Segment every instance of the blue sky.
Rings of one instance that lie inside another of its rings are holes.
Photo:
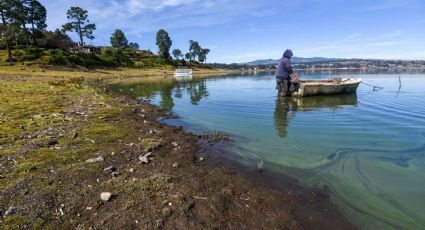
[[[138,42],[142,49],[150,49],[156,53],[155,34],[161,28],[167,29],[173,41],[173,47],[187,52],[189,39],[197,40],[202,47],[211,48],[208,62],[244,62],[258,59],[279,58],[286,48],[291,48],[298,57],[378,58],[391,59],[425,59],[425,0],[270,0],[121,0],[40,0],[48,11],[48,29],[60,28],[66,21],[66,10],[71,6],[79,6],[89,11],[89,17],[97,26],[95,33],[96,39],[91,42],[96,45],[109,45],[110,34],[117,28],[122,29],[127,36],[128,40]]]

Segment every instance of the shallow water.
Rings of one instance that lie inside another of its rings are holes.
[[[179,119],[166,121],[167,123],[184,126],[186,130],[202,132],[214,130],[231,133],[235,144],[228,147],[232,158],[250,167],[256,167],[257,162],[264,161],[264,168],[296,177],[303,185],[325,187],[330,193],[333,201],[350,221],[364,229],[425,229],[425,74],[366,73],[341,71],[331,72],[300,72],[299,76],[304,79],[322,79],[336,77],[361,77],[364,83],[384,87],[377,91],[365,84],[360,84],[357,94],[327,97],[296,98],[277,98],[274,77],[270,75],[236,76],[214,78],[189,82],[179,82],[165,81],[161,83],[116,82],[111,85],[113,89],[136,96],[152,99],[152,103],[168,109],[178,115]],[[401,76],[401,89],[399,82]]]

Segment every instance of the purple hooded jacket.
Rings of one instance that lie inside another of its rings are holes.
[[[284,53],[282,58],[279,62],[279,63],[277,67],[275,77],[276,75],[276,79],[283,80],[289,80],[290,78],[290,74],[293,73],[290,60],[292,58],[293,54],[293,52],[289,49],[287,49]]]

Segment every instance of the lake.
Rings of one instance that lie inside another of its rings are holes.
[[[301,98],[277,98],[274,75],[229,76],[183,82],[166,81],[153,83],[132,81],[115,82],[110,86],[115,90],[146,99],[171,111],[180,118],[165,121],[173,125],[182,125],[187,130],[195,132],[210,132],[214,130],[231,134],[233,142],[226,147],[227,156],[249,167],[255,167],[262,161],[265,169],[294,177],[303,185],[324,188],[330,193],[332,200],[346,217],[362,229],[425,229],[425,74],[347,71],[333,71],[315,72],[299,71],[299,77],[303,79],[323,79],[337,77],[361,77],[366,84],[360,84],[357,94],[336,96]],[[371,86],[384,87],[381,89],[375,89]]]

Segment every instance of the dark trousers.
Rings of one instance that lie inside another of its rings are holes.
[[[277,79],[276,82],[276,87],[278,91],[278,96],[290,96],[290,88],[291,84],[289,80],[279,79]]]

